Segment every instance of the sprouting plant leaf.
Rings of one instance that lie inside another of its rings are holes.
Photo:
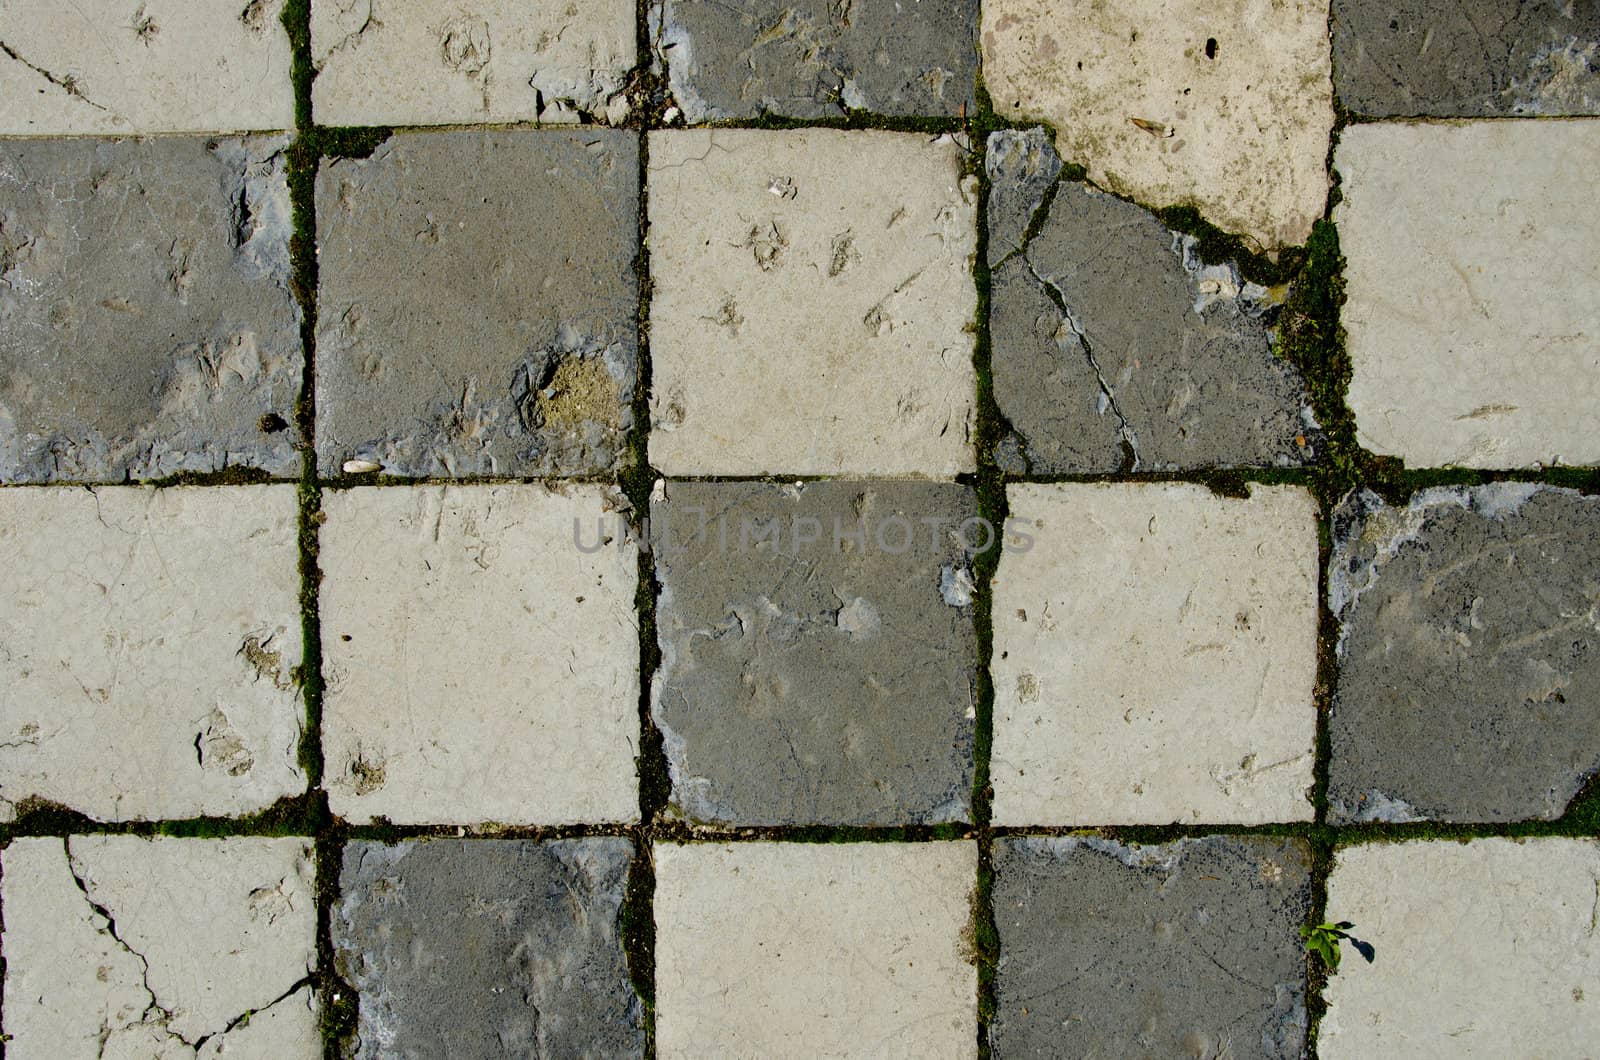
[[[1341,960],[1340,940],[1347,940],[1369,964],[1375,960],[1375,948],[1369,943],[1349,935],[1347,930],[1355,926],[1352,922],[1342,921],[1337,923],[1326,922],[1314,925],[1304,925],[1299,928],[1300,936],[1305,940],[1308,951],[1318,956],[1330,973],[1337,972]]]

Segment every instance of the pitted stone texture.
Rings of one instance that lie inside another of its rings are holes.
[[[660,1057],[747,1056],[808,1056],[973,1057],[976,1053],[976,976],[967,942],[977,867],[976,846],[966,842],[817,844],[749,842],[734,844],[664,844],[656,847],[657,1043]]]
[[[1297,931],[1310,909],[1310,853],[1303,840],[1260,837],[1209,836],[1157,846],[1130,846],[1098,838],[1003,838],[996,841],[994,905],[1000,944],[993,1046],[996,1056],[1125,1056],[1272,1057],[1296,1060],[1304,1054],[1306,1029],[1304,950]]]
[[[653,0],[649,17],[657,52],[667,69],[672,95],[690,124],[771,114],[803,118],[837,117],[852,109],[885,115],[954,115],[975,109],[978,0],[925,0],[893,4],[847,0]]]
[[[1191,238],[1168,230],[1153,214],[1081,183],[1059,179],[1061,164],[1039,131],[997,133],[990,141],[990,220],[1003,242],[991,244],[993,377],[996,400],[1016,433],[1011,437],[1025,470],[1042,473],[1188,469],[1223,466],[1292,466],[1312,461],[1315,451],[1308,398],[1298,372],[1273,354],[1270,316],[1276,297],[1265,288],[1243,281],[1235,265],[1204,265]],[[1022,235],[1049,195],[1049,204],[1036,235],[1023,246]]]
[[[1340,849],[1328,885],[1327,920],[1355,922],[1351,933],[1375,946],[1375,962],[1364,965],[1346,949],[1345,970],[1329,978],[1323,993],[1329,1007],[1319,1026],[1318,1053],[1329,1060],[1391,1056],[1428,1058],[1535,1056],[1576,1057],[1592,1055],[1600,1033],[1600,940],[1595,931],[1600,882],[1600,845],[1593,840],[1546,838],[1519,840],[1488,838],[1469,842],[1433,841],[1376,844]]]
[[[663,733],[676,809],[693,821],[746,825],[884,825],[922,824],[970,820],[976,646],[967,548],[986,543],[972,490],[955,484],[826,482],[783,487],[761,483],[674,483],[652,507],[652,535],[660,593],[656,611],[663,666],[652,686],[654,719]]]
[[[806,129],[793,131],[717,130],[653,133],[650,140],[649,209],[651,218],[652,464],[669,474],[953,475],[976,467],[970,440],[975,385],[971,361],[976,292],[971,273],[976,247],[976,181],[961,175],[961,151],[951,139],[888,132]]]
[[[281,21],[283,0],[235,0],[198,4],[181,0],[99,0],[63,4],[55,0],[8,0],[0,9],[0,113],[0,135],[132,134],[293,129],[295,122],[290,42]]]
[[[355,1037],[345,1045],[352,1060],[403,1057],[485,1060],[492,1058],[563,1056],[639,1057],[643,1049],[641,1006],[631,984],[618,923],[634,846],[627,838],[590,838],[543,842],[520,840],[413,840],[391,846],[359,840],[346,845],[340,882],[342,897],[331,914],[336,969],[358,991],[359,1019]]]
[[[585,117],[625,116],[623,87],[637,54],[634,3],[626,0],[393,0],[312,0],[311,25],[315,116],[320,123],[335,125],[414,125],[529,122],[574,123]],[[530,171],[544,168],[541,163],[528,163]]]
[[[289,289],[291,221],[283,137],[237,139],[17,140],[0,143],[0,480],[25,483],[52,480],[125,481],[244,465],[291,477],[300,467],[290,423],[303,378],[298,309]]]
[[[1402,457],[1412,466],[1514,467],[1600,463],[1600,298],[1600,257],[1594,253],[1600,226],[1589,185],[1600,162],[1600,121],[1547,120],[1456,124],[1362,124],[1344,129],[1336,157],[1344,197],[1335,212],[1344,256],[1347,300],[1342,312],[1353,369],[1348,398],[1363,446],[1377,453]]]
[[[1318,611],[1316,504],[1300,487],[1251,486],[1249,500],[1216,497],[1203,487],[1180,484],[1068,484],[1008,486],[1011,524],[994,584],[994,820],[997,825],[1069,824],[1260,823],[1311,819]]]
[[[316,914],[310,841],[297,838],[187,839],[82,836],[15,839],[2,855],[6,963],[4,1025],[8,1057],[23,1060],[77,1057],[309,1060],[322,1055],[310,974],[315,961]]]
[[[997,111],[1008,118],[1049,120],[1057,130],[1057,147],[1067,159],[1084,163],[1095,183],[1154,207],[1194,204],[1218,227],[1244,234],[1266,248],[1303,243],[1324,210],[1329,185],[1325,164],[1333,118],[1327,3],[1316,0],[1173,0],[1157,5],[1104,4],[1098,0],[992,0],[982,6],[985,77]]]
[[[301,659],[296,490],[291,486],[187,488],[11,489],[0,491],[0,614],[0,819],[10,820],[20,802],[34,797],[60,803],[100,820],[152,820],[249,813],[304,789],[297,757],[304,715],[297,675]]]
[[[1332,24],[1337,93],[1343,106],[1355,113],[1379,117],[1475,117],[1600,114],[1600,8],[1591,1],[1553,0],[1514,4],[1491,0],[1334,0]]]
[[[372,487],[324,493],[320,607],[326,682],[323,734],[331,809],[349,821],[368,822],[379,816],[404,824],[496,822],[529,826],[637,820],[638,638],[633,602],[637,583],[637,551],[606,487],[573,485],[557,493],[534,485],[440,487]]]
[[[1600,497],[1529,484],[1503,483],[1475,488],[1439,488],[1418,493],[1405,508],[1390,508],[1370,492],[1350,497],[1336,513],[1334,550],[1329,569],[1330,607],[1340,620],[1339,679],[1331,717],[1330,816],[1334,821],[1503,821],[1558,818],[1600,761]]]
[[[335,475],[347,460],[369,461],[396,475],[550,475],[610,473],[618,464],[629,428],[637,359],[638,139],[632,133],[589,129],[431,132],[395,135],[367,159],[324,162],[317,184],[320,276],[317,383],[319,468]]]

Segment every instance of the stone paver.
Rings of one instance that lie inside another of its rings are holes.
[[[978,0],[916,0],[914,4],[857,3],[851,0],[653,0],[649,18],[657,52],[667,68],[673,97],[690,123],[777,114],[801,118],[836,117],[852,109],[888,115],[954,115],[973,110],[977,52]]]
[[[314,964],[316,919],[310,842],[299,838],[178,839],[80,835],[15,839],[0,857],[3,863],[6,1052],[14,1060],[71,1056],[311,1060],[322,1055],[314,997],[308,978]]]
[[[301,659],[296,494],[292,486],[188,488],[0,489],[0,616],[0,819],[10,819],[22,801],[35,797],[58,802],[103,821],[246,814],[305,787],[297,758],[303,718],[297,671]]]
[[[1373,116],[1495,117],[1514,115],[1600,114],[1600,5],[1566,0],[1512,4],[1489,0],[1333,0],[1333,50],[1337,92],[1343,106],[1356,113]]]
[[[446,5],[429,0],[311,0],[312,62],[318,72],[314,87],[314,110],[319,123],[335,125],[410,125],[519,122],[572,123],[587,117],[621,121],[628,112],[623,87],[636,60],[635,5],[629,0],[538,0],[454,0]]]
[[[1591,1055],[1600,1036],[1600,943],[1594,929],[1600,882],[1600,845],[1593,840],[1554,838],[1515,840],[1492,838],[1469,842],[1411,842],[1340,849],[1328,885],[1328,919],[1354,921],[1353,934],[1374,946],[1376,959],[1368,966],[1347,949],[1343,970],[1323,990],[1329,1008],[1320,1025],[1317,1053],[1328,1060],[1390,1056],[1431,1058],[1532,1056],[1575,1057]]]
[[[1210,836],[1156,846],[1129,846],[1098,838],[1002,838],[996,842],[994,903],[1001,946],[993,1043],[996,1056],[1117,1056],[1278,1057],[1295,1060],[1303,1055],[1307,1025],[1304,948],[1296,930],[1310,910],[1310,856],[1302,839]]]
[[[1348,401],[1357,418],[1359,442],[1374,452],[1402,456],[1412,466],[1512,467],[1600,462],[1600,377],[1592,368],[1600,352],[1600,261],[1593,249],[1600,232],[1588,186],[1600,159],[1600,121],[1475,122],[1461,125],[1368,124],[1344,130],[1335,162],[1343,180],[1343,201],[1334,213],[1346,259],[1347,302],[1341,313],[1353,365]]]
[[[1060,179],[1061,162],[1040,130],[995,132],[990,138],[987,166],[996,192],[989,198],[990,241],[992,365],[996,401],[1016,432],[1001,445],[1011,469],[1042,473],[1159,470],[1251,465],[1299,465],[1315,457],[1308,400],[1298,374],[1271,351],[1272,331],[1265,317],[1276,301],[1269,290],[1243,281],[1232,264],[1207,266],[1198,258],[1192,238],[1173,233],[1148,212],[1084,184]],[[1054,187],[1047,212],[1041,217],[1042,202]]]
[[[1266,248],[1302,243],[1324,210],[1329,185],[1324,162],[1333,119],[1327,3],[1316,0],[1170,0],[1162,4],[1105,4],[1095,0],[991,0],[983,5],[982,39],[986,84],[999,114],[1016,119],[1041,119],[1053,123],[1062,156],[1085,165],[1095,183],[1156,207],[1193,203],[1221,229],[1243,233]]]
[[[633,602],[637,581],[637,546],[617,539],[600,548],[601,534],[614,538],[623,528],[607,487],[573,485],[558,493],[533,485],[436,487],[373,487],[325,493],[320,559],[325,574],[320,597],[326,689],[323,735],[331,809],[353,822],[383,816],[397,823],[469,823],[560,824],[633,820],[637,818],[638,638]]]
[[[1231,822],[1248,824],[1311,819],[1317,620],[1316,504],[1303,488],[1253,486],[1248,500],[1217,497],[1201,486],[1181,484],[1009,485],[1010,532],[994,582],[994,820],[997,825]]]
[[[53,479],[119,481],[244,465],[291,477],[299,469],[290,422],[303,375],[298,310],[288,288],[290,219],[283,137],[204,139],[181,137],[150,140],[16,140],[0,142],[0,481],[35,482]]]
[[[951,138],[885,132],[810,129],[789,131],[722,130],[652,133],[649,143],[648,201],[651,227],[652,463],[667,474],[831,474],[952,476],[975,467],[970,441],[975,385],[971,362],[976,292],[971,272],[976,245],[976,181],[961,174],[962,152]]]
[[[1503,821],[1560,817],[1588,776],[1600,766],[1600,499],[1537,485],[1504,483],[1476,488],[1439,488],[1418,493],[1405,507],[1391,508],[1370,492],[1348,498],[1338,511],[1329,573],[1330,605],[1340,620],[1339,677],[1331,720],[1330,815],[1335,820]]]
[[[289,39],[281,23],[283,0],[232,0],[200,4],[171,0],[107,0],[62,4],[53,0],[8,0],[0,10],[0,100],[0,135],[115,134],[281,130],[295,126]]]
[[[654,718],[665,739],[675,807],[691,820],[748,825],[816,824],[891,825],[970,819],[976,647],[968,550],[986,543],[972,490],[955,484],[826,482],[784,487],[759,483],[672,483],[651,510],[657,575],[661,588],[656,612],[663,663],[652,685]]]
[[[715,1055],[806,1057],[970,1057],[976,1055],[976,973],[968,950],[969,896],[976,874],[976,846],[969,843],[926,843],[657,845],[656,933],[657,1045],[661,1058]]]
[[[629,426],[637,357],[638,138],[619,131],[588,129],[432,132],[395,135],[367,159],[325,160],[317,183],[320,274],[317,387],[319,467],[333,475],[349,460],[368,461],[398,475],[526,475],[607,474],[617,466]]]
[[[641,1007],[630,980],[618,922],[634,845],[627,838],[593,838],[544,842],[516,840],[421,840],[391,845],[360,841],[345,846],[340,899],[331,915],[336,967],[357,992],[359,1017],[355,1040],[346,1044],[351,1060],[376,1060],[381,1057],[448,1057],[463,1060],[554,1056],[639,1057],[644,1052]]]

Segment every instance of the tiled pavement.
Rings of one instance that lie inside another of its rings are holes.
[[[0,1016],[6,1057],[994,1056],[1592,1056],[1600,1031],[1600,373],[1600,8],[1587,0],[1222,0],[1108,5],[1079,0],[536,0],[238,0],[228,3],[0,0]],[[1372,962],[1347,942],[1336,974],[1300,935],[1320,922],[1351,921]]]

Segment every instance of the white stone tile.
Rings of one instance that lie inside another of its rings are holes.
[[[42,797],[106,821],[245,814],[305,788],[297,756],[304,717],[296,669],[301,661],[296,489],[288,485],[201,488],[25,487],[0,490],[0,657],[0,815],[9,818],[22,799]]]
[[[976,882],[976,846],[967,842],[814,844],[744,842],[733,844],[666,844],[655,847],[657,886],[655,897],[658,1052],[663,1058],[716,1056],[821,1057],[969,1057],[976,1054],[976,973],[969,950],[970,893]]]
[[[632,821],[639,814],[635,759],[639,727],[638,630],[633,604],[637,581],[637,547],[620,536],[626,524],[611,508],[611,490],[596,486],[474,485],[364,488],[325,492],[319,562],[325,575],[319,600],[326,685],[323,738],[332,811],[356,823],[383,816],[397,823],[500,823],[530,825]],[[613,543],[586,554],[599,543],[602,527]]]
[[[577,122],[582,114],[619,120],[627,114],[621,91],[636,58],[635,4],[627,0],[343,0],[312,0],[312,58],[318,72],[312,104],[317,122],[336,125],[412,125],[521,122]]]
[[[1210,222],[1270,247],[1302,243],[1324,210],[1328,191],[1326,156],[1334,118],[1327,0],[1167,0],[1109,4],[1098,0],[988,0],[983,5],[982,39],[986,82],[999,114],[1016,119],[1043,119],[1054,124],[1062,157],[1086,166],[1093,181],[1151,207],[1195,204]]]
[[[281,21],[283,0],[223,0],[198,4],[188,0],[76,0],[7,0],[0,13],[0,135],[19,135],[256,131],[291,130],[295,122],[290,43]]]
[[[1600,213],[1595,210],[1594,183],[1600,168],[1600,120],[1514,120],[1457,124],[1364,124],[1344,129],[1336,157],[1344,197],[1334,213],[1346,262],[1346,303],[1341,314],[1354,370],[1348,396],[1361,444],[1376,453],[1400,456],[1410,465],[1503,468],[1600,462],[1600,254]]]
[[[316,920],[310,840],[295,838],[182,839],[79,835],[68,838],[18,838],[3,853],[4,950],[6,957],[4,1025],[8,1056],[18,1060],[67,1056],[311,1058],[322,1055],[309,973],[314,965]]]
[[[1420,841],[1350,847],[1339,851],[1329,882],[1327,920],[1354,922],[1351,934],[1375,947],[1374,962],[1367,965],[1346,943],[1340,969],[1323,990],[1329,1008],[1319,1027],[1318,1053],[1329,1060],[1348,1058],[1577,1057],[1593,1055],[1600,1038],[1600,944],[1595,921],[1600,896],[1600,842],[1563,838],[1487,839],[1468,841]]]
[[[653,378],[651,457],[668,474],[748,474],[763,473],[951,476],[975,468],[970,438],[976,386],[971,362],[976,292],[971,273],[976,244],[976,181],[961,174],[962,153],[953,141],[918,134],[810,129],[789,131],[711,130],[653,133],[649,142],[648,197],[652,280],[651,327]]]
[[[1218,497],[1202,486],[1182,484],[1068,484],[1008,486],[1011,526],[994,583],[995,732],[993,749],[994,821],[999,825],[1237,823],[1310,820],[1314,754],[1318,560],[1316,504],[1300,487],[1252,486],[1249,500]]]

